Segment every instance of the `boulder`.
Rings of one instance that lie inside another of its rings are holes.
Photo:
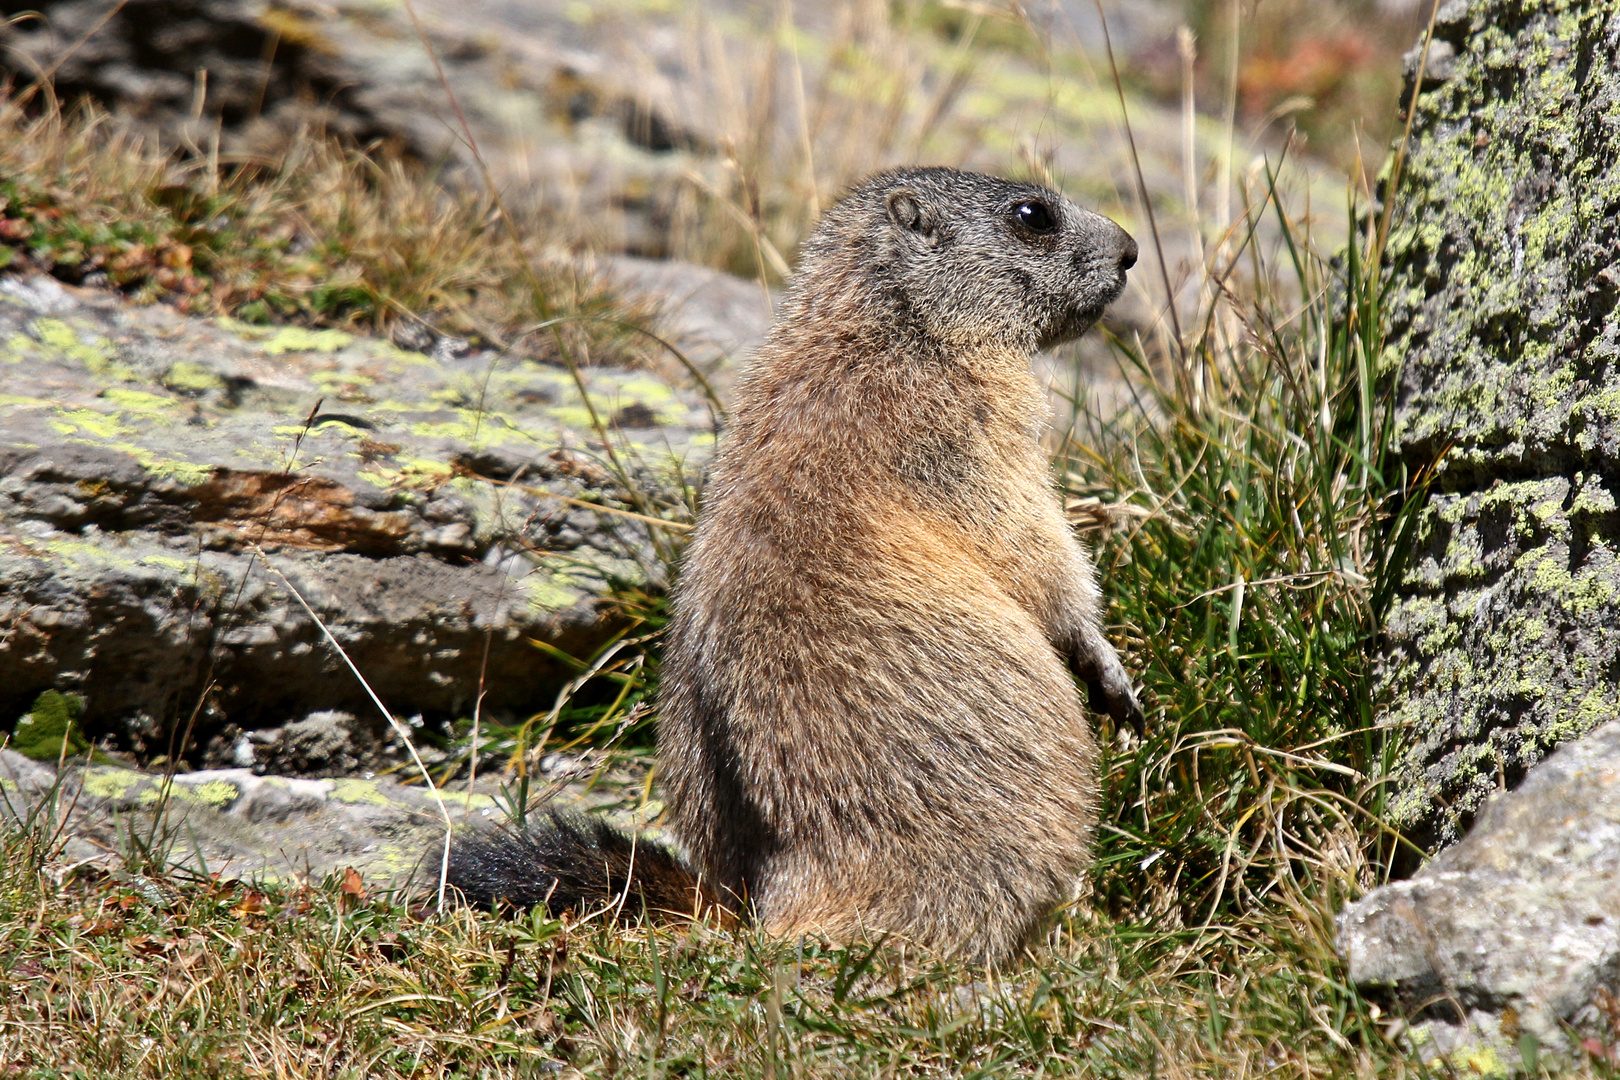
[[[654,353],[653,362],[674,381],[690,381],[690,364],[722,400],[728,400],[731,382],[740,362],[757,348],[770,328],[777,296],[757,282],[678,260],[658,260],[619,255],[596,258],[594,269],[624,300],[647,305],[655,313],[661,337],[679,356]]]
[[[1559,745],[1620,716],[1620,230],[1620,12],[1613,4],[1566,0],[1450,0],[1440,9],[1413,122],[1409,154],[1398,186],[1385,309],[1389,330],[1384,368],[1399,378],[1398,453],[1411,472],[1441,463],[1421,511],[1417,549],[1389,616],[1381,679],[1395,703],[1387,721],[1411,732],[1412,749],[1395,771],[1393,817],[1435,847],[1456,840],[1483,801]],[[1416,78],[1421,52],[1408,57],[1408,77]]]
[[[580,374],[611,445],[604,445],[568,371],[478,348],[422,355],[365,335],[191,317],[42,278],[0,277],[0,709],[0,721],[14,721],[45,688],[82,695],[86,729],[137,753],[166,753],[170,736],[190,725],[197,740],[228,723],[253,730],[333,709],[376,720],[377,706],[333,644],[338,644],[394,715],[468,716],[482,686],[485,712],[518,717],[545,708],[568,671],[533,642],[584,657],[624,624],[602,601],[615,584],[660,585],[681,527],[648,525],[656,514],[689,516],[685,499],[715,439],[716,419],[704,396],[637,370],[591,367]]]
[[[1435,858],[1412,878],[1380,887],[1339,915],[1338,945],[1347,962],[1349,977],[1365,996],[1414,1025],[1406,1035],[1424,1058],[1496,1062],[1491,1072],[1535,1063],[1520,1058],[1570,1059],[1592,1050],[1604,1056],[1620,1044],[1620,722],[1611,722],[1564,746],[1532,769],[1518,789],[1487,801],[1467,837]]]

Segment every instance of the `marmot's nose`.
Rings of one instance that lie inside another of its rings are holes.
[[[1119,257],[1119,263],[1121,271],[1126,271],[1133,267],[1137,261],[1138,255],[1138,246],[1135,240],[1126,233]]]

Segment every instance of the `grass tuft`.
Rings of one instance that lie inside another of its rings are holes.
[[[1144,898],[1175,896],[1162,916],[1188,927],[1210,926],[1268,909],[1280,890],[1336,906],[1349,890],[1374,884],[1398,839],[1383,826],[1383,779],[1401,734],[1383,726],[1371,684],[1373,647],[1409,548],[1413,483],[1387,451],[1394,407],[1389,382],[1372,365],[1382,351],[1379,276],[1354,245],[1333,260],[1311,249],[1309,235],[1285,215],[1271,175],[1245,220],[1249,231],[1216,260],[1255,260],[1245,286],[1213,271],[1201,318],[1184,348],[1148,352],[1138,343],[1116,342],[1120,357],[1144,388],[1145,410],[1083,419],[1063,445],[1073,497],[1112,509],[1122,525],[1098,539],[1098,562],[1154,711],[1145,743],[1121,742],[1107,773],[1109,819],[1103,831],[1098,888],[1111,911],[1145,916]],[[1266,213],[1275,215],[1281,238],[1274,252],[1254,253],[1254,225]],[[1353,244],[1375,245],[1371,232],[1352,229]]]

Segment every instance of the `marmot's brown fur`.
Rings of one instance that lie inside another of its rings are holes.
[[[889,932],[963,959],[1004,963],[1077,891],[1096,814],[1096,752],[1070,668],[1118,720],[1141,718],[1127,675],[1099,627],[1099,596],[1092,564],[1065,521],[1038,438],[1049,408],[1029,368],[1031,352],[1080,335],[1120,292],[1137,247],[1124,230],[1047,189],[944,168],[891,171],[866,180],[829,211],[809,242],[771,334],[738,382],[732,424],[714,464],[697,532],[683,566],[662,677],[659,749],[673,833],[686,850],[688,871],[668,851],[646,851],[645,870],[662,882],[701,879],[709,896],[731,896],[773,934],[822,933],[835,939]],[[511,839],[456,844],[454,881],[475,898],[534,902],[566,875]],[[584,860],[608,861],[598,837],[579,844]],[[553,828],[584,836],[559,818]]]

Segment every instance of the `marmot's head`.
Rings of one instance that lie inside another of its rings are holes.
[[[827,215],[803,249],[796,299],[814,306],[827,290],[858,289],[859,296],[846,296],[877,318],[896,320],[949,345],[1004,345],[1032,351],[1073,339],[1089,328],[1120,292],[1137,255],[1137,243],[1113,221],[1081,208],[1050,189],[946,168],[909,168],[878,174],[857,185]]]

